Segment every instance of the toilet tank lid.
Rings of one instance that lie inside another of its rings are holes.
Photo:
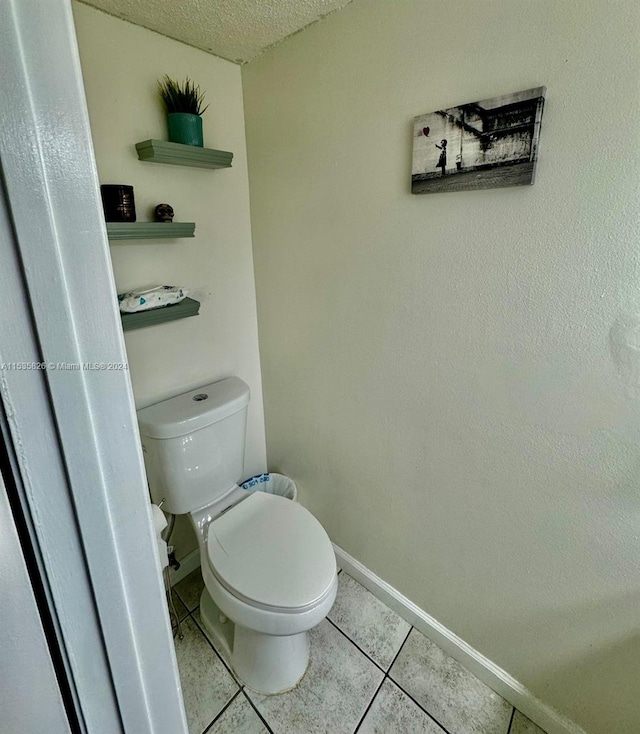
[[[148,437],[162,439],[178,437],[186,435],[224,419],[241,410],[249,404],[250,392],[248,385],[236,377],[230,377],[192,390],[139,410],[137,414],[141,435]]]

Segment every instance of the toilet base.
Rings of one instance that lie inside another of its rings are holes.
[[[220,611],[205,587],[202,593],[200,607],[200,617],[206,630],[238,678],[249,688],[256,692],[268,695],[283,693],[295,687],[303,677],[309,664],[310,648],[308,632],[285,636],[267,635],[235,624]]]

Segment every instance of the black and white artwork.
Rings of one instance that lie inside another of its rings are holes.
[[[454,107],[418,116],[414,120],[412,173],[412,193],[419,194],[525,185],[533,184],[544,99],[545,86]]]

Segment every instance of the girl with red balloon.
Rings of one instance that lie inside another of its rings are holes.
[[[441,145],[435,144],[436,148],[440,149],[441,151],[437,164],[436,163],[436,168],[441,168],[442,173],[443,177],[445,174],[447,162],[447,139],[441,139]]]

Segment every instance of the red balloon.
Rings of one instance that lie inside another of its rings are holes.
[[[429,136],[430,130],[430,128],[428,127],[424,127],[423,129],[423,133],[425,136]]]

